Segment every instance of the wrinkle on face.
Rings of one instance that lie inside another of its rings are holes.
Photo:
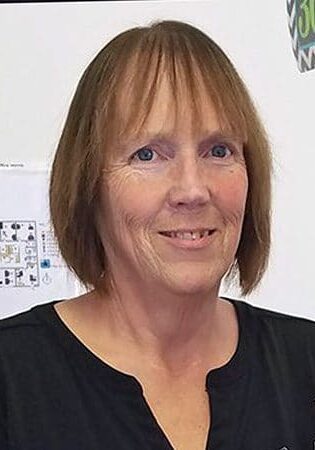
[[[99,221],[105,247],[112,247],[111,251],[114,256],[118,254],[121,261],[133,271],[144,277],[148,275],[171,286],[185,263],[176,265],[166,252],[157,234],[158,230],[176,228],[175,225],[197,221],[197,215],[203,222],[207,222],[220,228],[217,239],[220,239],[222,251],[208,261],[209,283],[218,283],[233,261],[240,237],[248,187],[246,165],[241,142],[237,140],[238,150],[231,165],[215,164],[207,164],[199,154],[199,144],[209,132],[220,129],[220,123],[212,103],[205,98],[202,104],[202,121],[200,125],[201,134],[197,135],[193,129],[194,117],[188,113],[189,101],[183,96],[182,108],[178,117],[174,117],[174,109],[171,102],[166,78],[164,80],[143,132],[154,133],[165,133],[172,138],[176,152],[164,163],[149,169],[130,163],[129,156],[147,142],[130,135],[120,142],[121,147],[114,143],[110,160],[103,172],[104,181],[102,197],[102,208],[104,212],[109,210],[107,223]],[[201,186],[210,193],[207,198],[204,194],[204,203],[197,208],[189,206],[189,197],[193,198]],[[106,227],[110,226],[110,242],[106,241],[107,234]],[[180,204],[187,202],[186,209]],[[116,267],[116,277],[119,272]]]

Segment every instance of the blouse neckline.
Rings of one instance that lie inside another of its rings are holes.
[[[120,389],[132,391],[136,390],[142,392],[142,387],[138,380],[134,376],[125,373],[115,368],[100,358],[81,342],[78,337],[74,334],[62,320],[55,309],[54,305],[64,300],[55,300],[45,304],[38,305],[32,308],[38,317],[45,321],[46,323],[58,338],[61,345],[66,349],[69,354],[69,363],[76,365],[85,369],[88,368],[93,371],[96,377],[100,378],[101,382],[113,385]],[[253,326],[252,322],[253,318],[248,319],[248,310],[253,307],[249,304],[243,301],[224,297],[220,297],[232,303],[236,311],[239,328],[239,336],[237,348],[230,360],[222,366],[209,371],[206,377],[206,388],[218,388],[233,385],[248,372],[250,358],[249,353],[250,333],[249,328]]]

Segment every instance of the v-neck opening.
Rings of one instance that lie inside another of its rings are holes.
[[[136,389],[142,391],[142,387],[136,378],[115,368],[92,352],[72,331],[61,318],[55,309],[54,305],[64,300],[54,300],[53,302],[35,306],[36,312],[52,326],[62,339],[63,344],[70,350],[86,360],[84,361],[90,365],[97,371],[99,376],[108,375],[108,383],[118,384],[120,388],[126,383]],[[246,351],[248,344],[248,323],[245,323],[245,309],[251,306],[245,302],[225,297],[221,297],[233,304],[237,317],[239,334],[237,347],[234,353],[227,363],[220,367],[210,370],[206,377],[206,386],[210,387],[215,386],[232,384],[238,380],[246,372],[247,364]]]
[[[140,394],[142,403],[150,417],[150,421],[154,430],[155,428],[156,439],[161,439],[168,450],[175,450],[163,429],[145,397],[142,385],[135,376],[123,372],[115,368],[100,358],[84,345],[76,335],[72,332],[61,318],[53,306],[63,300],[56,300],[47,304],[39,305],[33,309],[52,326],[61,338],[62,343],[72,354],[75,353],[73,360],[75,361],[77,357],[92,369],[97,377],[122,391],[131,395]],[[213,424],[216,419],[212,404],[211,391],[214,389],[226,389],[232,386],[234,387],[245,374],[248,367],[246,356],[246,349],[248,344],[248,340],[247,336],[248,332],[245,321],[245,309],[251,306],[242,301],[223,297],[222,298],[232,303],[236,311],[238,323],[238,342],[236,350],[228,362],[222,366],[209,371],[206,377],[205,384],[205,388],[208,392],[210,416],[210,425],[208,430],[205,449],[209,449],[211,445]]]

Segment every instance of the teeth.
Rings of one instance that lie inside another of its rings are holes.
[[[174,231],[167,233],[170,237],[174,238],[178,238],[186,240],[194,240],[203,238],[206,235],[210,235],[210,230],[205,230],[207,231],[199,232],[176,232]]]
[[[200,233],[186,232],[178,232],[177,235],[180,239],[195,240],[199,234]]]
[[[183,239],[191,241],[195,241],[197,239],[201,239],[206,236],[210,236],[211,232],[210,230],[207,230],[203,231],[170,231],[164,232],[165,235],[172,238]]]

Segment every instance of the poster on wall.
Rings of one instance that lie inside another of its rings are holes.
[[[49,174],[47,169],[13,168],[9,166],[0,168],[1,189],[0,196],[0,318],[21,310],[24,304],[25,309],[34,304],[45,303],[54,299],[66,298],[77,295],[82,289],[75,277],[67,267],[60,254],[53,232],[49,218],[48,201],[48,190]]]
[[[292,40],[292,47],[300,72],[306,72],[315,68],[315,0],[287,0],[288,22]]]

